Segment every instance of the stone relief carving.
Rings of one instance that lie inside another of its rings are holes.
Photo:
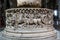
[[[6,22],[7,24],[5,25],[9,26],[13,26],[15,28],[16,27],[20,28],[24,28],[25,26],[25,28],[29,27],[34,28],[44,28],[44,26],[47,27],[53,26],[53,11],[48,9],[46,9],[40,8],[42,9],[38,8],[29,8],[31,9],[27,8],[22,8],[18,9],[14,9],[8,10],[6,12]],[[51,26],[48,26],[49,25]]]
[[[41,6],[41,0],[17,0],[17,6],[28,5],[37,5]]]

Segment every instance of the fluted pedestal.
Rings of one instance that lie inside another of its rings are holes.
[[[53,11],[49,9],[43,8],[14,8],[6,10],[6,27],[3,33],[3,35],[6,39],[7,40],[56,40],[56,33],[54,32],[53,23]]]

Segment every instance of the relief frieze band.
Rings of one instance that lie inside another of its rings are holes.
[[[7,17],[6,21],[7,25],[6,23],[7,26],[11,26],[15,27],[16,25],[16,27],[19,26],[20,26],[20,29],[23,25],[25,27],[29,27],[32,26],[30,27],[34,27],[37,26],[36,27],[40,28],[39,27],[43,28],[44,26],[49,25],[53,26],[53,11],[48,9],[46,9],[40,8],[42,9],[38,8],[34,9],[36,8],[21,8],[19,9],[14,9],[6,10],[6,19]],[[32,25],[36,25],[35,26],[34,26]],[[29,26],[27,26],[28,24]]]

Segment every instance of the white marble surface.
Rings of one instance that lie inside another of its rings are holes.
[[[57,40],[60,40],[60,31],[56,31],[57,33]],[[0,34],[0,40],[5,40],[7,39],[3,38],[2,32],[4,31],[1,31]]]

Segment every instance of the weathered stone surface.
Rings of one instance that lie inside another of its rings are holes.
[[[42,27],[40,27],[40,28],[44,28],[44,26],[47,27],[48,25],[53,26],[53,11],[52,10],[44,9],[43,8],[20,8],[20,9],[10,9],[10,10],[6,10],[6,17],[7,19],[6,19],[6,22],[7,24],[6,24],[7,26],[11,26],[15,28],[15,25],[17,27],[19,25],[21,26],[22,29],[24,26],[26,28],[29,27],[31,25],[33,28],[34,29],[33,25],[36,25],[38,29],[39,28],[38,26],[42,26]],[[29,26],[26,25],[29,25]],[[20,28],[18,27],[18,28]],[[25,26],[26,26],[26,27]],[[35,29],[36,29],[36,28]]]
[[[41,7],[41,0],[17,0],[17,6],[28,5],[32,6],[30,5],[39,6]]]
[[[50,39],[51,40],[55,40],[56,38],[56,33],[54,32],[53,23],[53,10],[48,9],[44,8],[14,8],[6,10],[6,26],[5,30],[3,34],[5,37],[10,39],[13,38],[14,39],[15,38],[19,38],[17,39],[16,40],[20,39],[19,40],[21,39],[22,40],[26,39],[24,40],[30,39],[28,40],[48,40],[49,37]],[[46,38],[47,39],[45,39],[45,38]]]

